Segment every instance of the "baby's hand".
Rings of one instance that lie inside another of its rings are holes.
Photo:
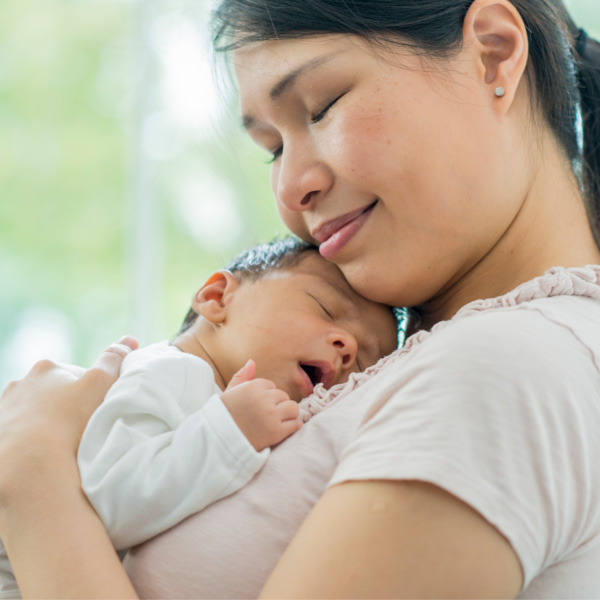
[[[257,451],[277,444],[298,430],[302,426],[302,422],[299,418],[299,411],[298,404],[289,398],[287,393],[277,388],[272,381],[265,379],[254,379],[256,368],[254,361],[250,360],[231,380],[221,398],[239,428]]]

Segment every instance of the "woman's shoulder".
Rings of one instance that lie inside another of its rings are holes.
[[[500,302],[483,309],[464,311],[454,319],[408,340],[406,348],[364,387],[364,393],[374,399],[354,439],[347,448],[330,484],[361,480],[421,480],[437,485],[477,510],[509,540],[521,561],[527,584],[542,574],[547,566],[571,556],[575,561],[586,560],[585,551],[574,558],[578,548],[596,548],[600,542],[600,471],[583,467],[595,463],[600,455],[600,300],[591,295],[547,294],[520,302]],[[570,581],[578,573],[576,565],[565,576]]]
[[[501,307],[470,313],[448,322],[414,347],[412,355],[449,351],[446,360],[457,360],[466,359],[473,364],[483,364],[496,361],[510,364],[517,361],[519,364],[544,361],[548,366],[557,361],[562,364],[572,361],[582,366],[592,366],[600,373],[600,300],[578,296],[556,296],[531,300],[517,305]],[[520,370],[517,363],[513,366]]]
[[[465,420],[473,427],[482,426],[491,419],[502,421],[534,418],[541,427],[557,418],[564,422],[580,422],[600,428],[600,299],[588,296],[563,294],[530,299],[522,302],[499,304],[480,310],[469,310],[427,332],[420,332],[408,340],[405,348],[384,366],[368,385],[369,396],[376,399],[367,410],[363,423],[368,422],[385,407],[387,413],[412,414],[412,409],[427,419]]]
[[[408,340],[404,352],[409,356],[435,356],[436,352],[449,353],[444,361],[467,361],[465,365],[489,366],[493,371],[493,364],[498,362],[515,368],[517,372],[541,361],[547,366],[557,362],[563,365],[570,362],[579,367],[600,372],[600,266],[589,266],[576,269],[555,268],[500,297],[476,301],[465,306],[451,320],[438,324],[430,332],[420,332]]]
[[[307,419],[352,393],[364,394],[376,399],[366,412],[366,421],[388,401],[390,390],[399,389],[406,395],[404,385],[415,377],[419,380],[424,379],[430,389],[437,383],[446,381],[445,376],[459,374],[457,395],[461,396],[465,386],[476,386],[480,389],[497,386],[499,377],[506,384],[519,386],[525,381],[541,389],[556,379],[563,383],[579,376],[594,387],[600,396],[600,266],[593,265],[571,269],[557,267],[501,296],[472,302],[461,309],[452,319],[437,324],[430,331],[422,330],[409,337],[404,346],[362,373],[352,374],[349,381],[326,391],[317,386],[314,394],[300,405]]]
[[[385,378],[395,388],[399,402],[414,397],[444,398],[446,409],[449,402],[470,410],[475,402],[493,411],[496,401],[515,410],[531,410],[536,404],[563,406],[562,411],[571,412],[576,409],[594,410],[600,400],[600,300],[578,297],[551,297],[516,305],[473,313],[447,323],[415,344],[393,365],[381,371],[382,383]],[[383,400],[373,405],[367,416],[367,420],[384,404]]]

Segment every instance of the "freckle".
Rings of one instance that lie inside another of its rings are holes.
[[[388,146],[391,145],[391,139],[388,138],[386,142]]]

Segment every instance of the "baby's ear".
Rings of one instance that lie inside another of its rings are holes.
[[[239,287],[240,281],[229,271],[223,269],[212,274],[206,282],[195,294],[192,301],[192,306],[195,311],[209,321],[216,324],[225,322],[228,304],[231,297]]]

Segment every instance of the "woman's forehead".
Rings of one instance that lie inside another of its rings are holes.
[[[233,62],[238,82],[242,88],[260,89],[274,100],[292,82],[307,71],[321,66],[343,54],[355,51],[364,51],[366,43],[357,38],[335,34],[295,39],[273,40],[254,42],[233,51]]]

